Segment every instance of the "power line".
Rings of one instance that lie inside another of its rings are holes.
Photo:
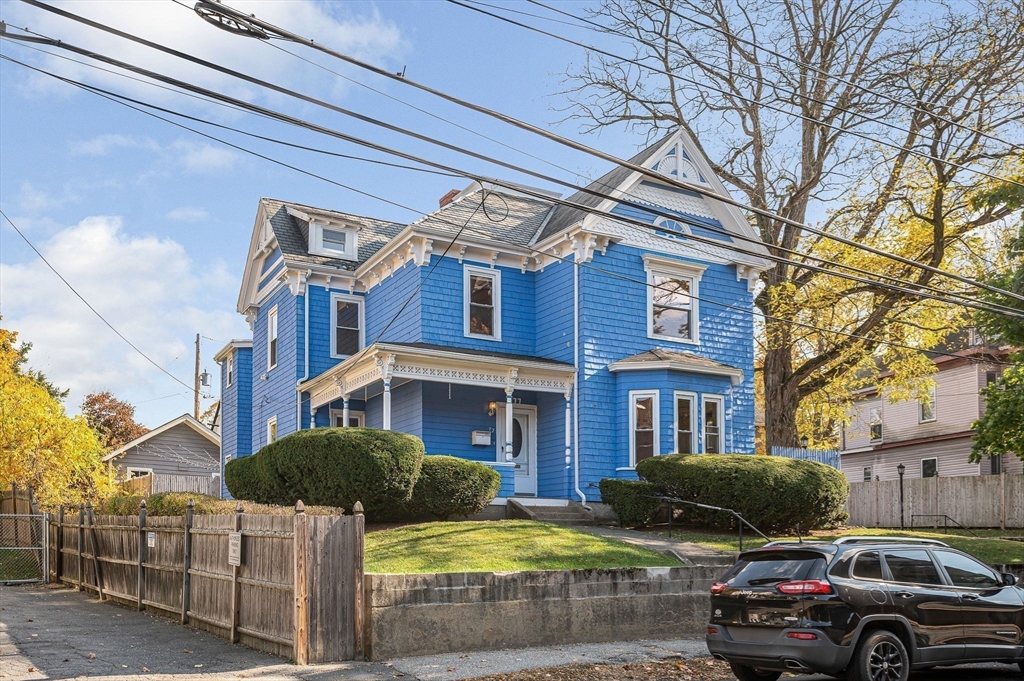
[[[256,105],[104,56],[96,54],[63,42],[22,36],[21,40],[44,41],[101,60],[192,91],[261,113],[266,116],[418,163],[440,169],[482,182],[484,178],[470,172],[399,151]],[[949,294],[938,296],[832,271],[809,264],[805,261],[798,266],[828,275],[847,279],[871,286],[977,309],[988,309],[983,305],[970,300],[949,298]],[[505,183],[500,180],[490,180],[497,184],[542,200],[585,211],[595,215],[636,225],[648,230],[661,231],[657,226],[624,217],[532,191],[521,186]],[[690,234],[690,239],[707,245],[761,258],[794,264],[790,261],[770,253],[753,252],[709,238]],[[678,215],[652,207],[618,199],[620,202],[663,217],[676,220],[683,219]],[[103,91],[112,96],[203,123],[211,124],[205,121],[107,91]],[[529,173],[555,183],[571,186],[564,181],[509,164],[504,164],[525,173]],[[763,245],[758,239],[711,228],[730,237]],[[804,258],[810,257],[842,268],[851,269],[855,268],[794,251],[788,251]],[[74,83],[70,80],[5,57],[28,68]],[[604,199],[612,198],[605,194],[586,188],[582,190]],[[1020,316],[1021,312],[1006,308],[1008,316]],[[902,282],[914,288],[921,288],[921,284]],[[346,186],[360,194],[365,192]],[[98,89],[93,86],[81,85],[87,88]]]
[[[181,381],[139,348],[127,338],[117,329],[82,296],[58,270],[54,267],[27,237],[0,208],[0,213],[8,223],[42,261],[72,292],[97,317],[122,340],[151,364],[163,373],[192,392],[195,392],[194,388]]]
[[[975,358],[965,358],[961,355],[949,352],[923,349],[886,340],[838,330],[828,329],[811,324],[758,313],[752,309],[691,295],[692,300],[745,314],[783,321],[798,327],[890,347],[904,349],[929,355],[948,356],[967,360],[973,363],[989,365],[994,363]],[[54,77],[65,81],[132,109],[253,155],[289,168],[301,173],[361,194],[392,205],[400,206],[412,212],[425,216],[429,214],[373,194],[352,188],[325,177],[313,173],[219,139],[157,115],[130,105],[94,91],[99,89],[75,83],[69,79],[54,75]],[[606,270],[590,263],[580,263],[567,257],[544,253],[531,245],[524,247],[533,253],[550,257],[558,261],[593,270],[617,279],[641,285],[647,288],[668,290],[645,280],[635,279],[626,275]],[[518,244],[469,227],[467,222],[461,229],[519,248],[525,248]],[[293,406],[290,402],[273,401],[266,396],[262,402]],[[454,227],[460,225],[435,215],[434,219]],[[999,365],[1010,366],[1004,362],[994,362]]]

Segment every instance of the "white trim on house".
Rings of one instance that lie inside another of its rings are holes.
[[[932,385],[930,389],[928,405],[931,410],[931,415],[929,418],[925,418],[925,411],[926,403],[918,400],[918,424],[937,422],[936,385]]]
[[[501,273],[500,269],[467,264],[463,264],[463,285],[464,337],[496,341],[501,341],[501,331],[502,327],[501,320],[502,307],[501,284]],[[471,333],[470,328],[471,282],[473,276],[490,278],[492,283],[492,334],[488,335],[477,333]]]
[[[635,439],[636,429],[636,404],[639,399],[652,398],[653,456],[660,456],[660,390],[653,390],[631,390],[628,394],[629,424],[629,468],[635,469],[637,463],[636,456],[636,443]]]
[[[702,393],[701,398],[701,417],[700,424],[701,453],[707,453],[707,439],[706,406],[709,403],[717,404],[717,420],[719,425],[718,440],[718,453],[725,453],[726,434],[725,411],[724,407],[725,403],[725,396],[720,394],[706,393]]]
[[[649,253],[642,255],[647,276],[647,336],[652,339],[698,346],[700,342],[699,333],[700,322],[699,307],[699,283],[707,266],[661,257]],[[688,281],[690,337],[686,338],[656,333],[654,327],[654,292],[655,276]]]
[[[927,476],[930,477],[939,477],[940,475],[938,457],[934,456],[932,457],[925,457],[920,460],[920,468],[921,478],[925,478],[924,471],[924,463],[927,461],[935,461],[935,476]]]
[[[274,369],[277,365],[278,356],[279,350],[278,346],[279,340],[279,325],[278,306],[274,305],[268,312],[267,321],[267,371]]]
[[[124,453],[128,450],[141,444],[153,437],[167,431],[178,425],[185,424],[209,440],[219,448],[221,443],[220,438],[216,433],[189,414],[183,415],[164,424],[125,444],[118,449],[104,456],[102,461],[107,462]]]
[[[214,361],[220,363],[227,357],[233,354],[236,349],[246,348],[251,349],[253,345],[252,339],[232,339],[214,355]]]
[[[277,428],[278,420],[276,415],[268,419],[266,423],[266,444],[270,444],[278,439],[278,432]]]
[[[344,410],[342,409],[330,409],[329,416],[331,427],[342,427],[337,425],[339,420],[343,418]],[[354,418],[358,423],[358,427],[365,427],[365,412],[360,410],[353,410],[349,409],[349,416],[350,420]]]
[[[365,347],[365,298],[361,296],[336,292],[332,292],[330,296],[330,357],[334,359],[344,359],[350,356],[337,353],[337,302],[341,301],[356,304],[358,308],[358,327],[359,336],[357,353]]]
[[[690,422],[690,444],[689,453],[697,453],[698,449],[698,432],[697,425],[699,422],[696,411],[698,401],[698,397],[697,393],[689,391],[680,391],[676,390],[673,395],[673,451],[676,453],[681,453],[679,446],[679,413],[678,404],[680,399],[688,399],[690,406],[689,410]]]
[[[690,363],[683,361],[671,360],[643,362],[631,362],[623,360],[619,360],[608,365],[609,371],[613,373],[629,371],[670,370],[708,375],[729,377],[732,385],[738,385],[743,382],[744,374],[741,369],[724,365],[713,367],[695,363]]]
[[[148,467],[136,467],[130,466],[125,468],[126,478],[130,479],[136,477],[142,477],[140,476],[132,475],[135,473],[140,473],[143,475],[153,475],[153,469]]]

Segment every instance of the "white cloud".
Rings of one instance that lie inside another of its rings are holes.
[[[221,266],[205,272],[197,268],[181,244],[169,239],[130,235],[123,229],[121,218],[96,216],[61,230],[38,246],[49,262],[120,332],[156,362],[190,385],[194,336],[198,332],[208,337],[224,339],[248,335],[245,322],[232,308],[237,281]],[[34,343],[29,365],[44,372],[58,385],[72,390],[66,405],[75,411],[86,393],[107,389],[134,402],[143,402],[138,414],[150,427],[192,408],[189,391],[162,373],[108,329],[38,258],[18,263],[0,263],[4,297],[4,327],[18,331],[22,340]],[[214,349],[207,347],[203,366],[217,375],[211,356]],[[182,393],[181,398],[157,400],[176,391]]]
[[[159,146],[154,140],[147,138],[136,138],[118,134],[103,134],[89,139],[71,144],[71,152],[78,155],[105,156],[115,149],[126,148],[139,148],[159,151]]]
[[[203,209],[194,207],[183,206],[174,209],[168,212],[165,217],[171,220],[190,223],[202,220],[208,217],[207,211]]]
[[[32,183],[26,181],[22,183],[18,197],[18,203],[20,210],[30,213],[34,213],[43,212],[53,208],[59,207],[62,201],[53,197],[44,191],[35,187]]]
[[[111,0],[103,3],[90,0],[66,0],[52,3],[65,10],[184,52],[279,84],[303,83],[300,89],[313,91],[319,82],[339,88],[339,79],[270,47],[262,41],[230,34],[202,20],[192,9],[166,0]],[[330,3],[313,0],[231,0],[231,6],[371,62],[393,66],[404,47],[398,28],[374,11],[358,13],[344,3]],[[271,97],[267,92],[223,74],[20,3],[7,3],[9,25],[30,26],[33,31],[168,75],[249,100]],[[184,100],[177,95],[68,61],[17,49],[15,57],[39,64],[62,75],[144,96],[147,100],[174,101],[194,107],[195,100]],[[31,88],[39,94],[68,93],[72,90],[39,74],[28,77]],[[335,70],[351,68],[339,62],[331,62]],[[209,105],[198,105],[210,111]]]
[[[172,147],[186,169],[193,172],[208,173],[230,169],[238,159],[238,155],[231,150],[204,143],[196,143],[184,141],[178,141]]]

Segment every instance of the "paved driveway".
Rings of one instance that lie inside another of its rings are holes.
[[[255,679],[266,681],[383,681],[399,677],[406,681],[456,681],[480,676],[575,663],[620,663],[707,655],[702,640],[627,642],[443,655],[395,660],[385,663],[353,663],[299,667],[272,656],[239,646],[164,618],[107,603],[70,589],[33,586],[0,587],[0,679],[24,681],[39,679],[101,679],[112,681],[140,678],[156,681],[204,681],[208,679]],[[914,676],[914,681],[1021,681],[1016,666],[983,665],[926,672]],[[824,681],[825,677],[786,677],[791,681]]]

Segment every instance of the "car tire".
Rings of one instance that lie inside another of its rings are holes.
[[[776,681],[781,677],[781,672],[769,671],[762,671],[750,666],[735,664],[730,664],[733,673],[739,681]]]
[[[876,631],[866,635],[858,645],[847,675],[850,681],[907,681],[910,675],[911,667],[910,657],[902,641],[895,635],[887,631]]]

